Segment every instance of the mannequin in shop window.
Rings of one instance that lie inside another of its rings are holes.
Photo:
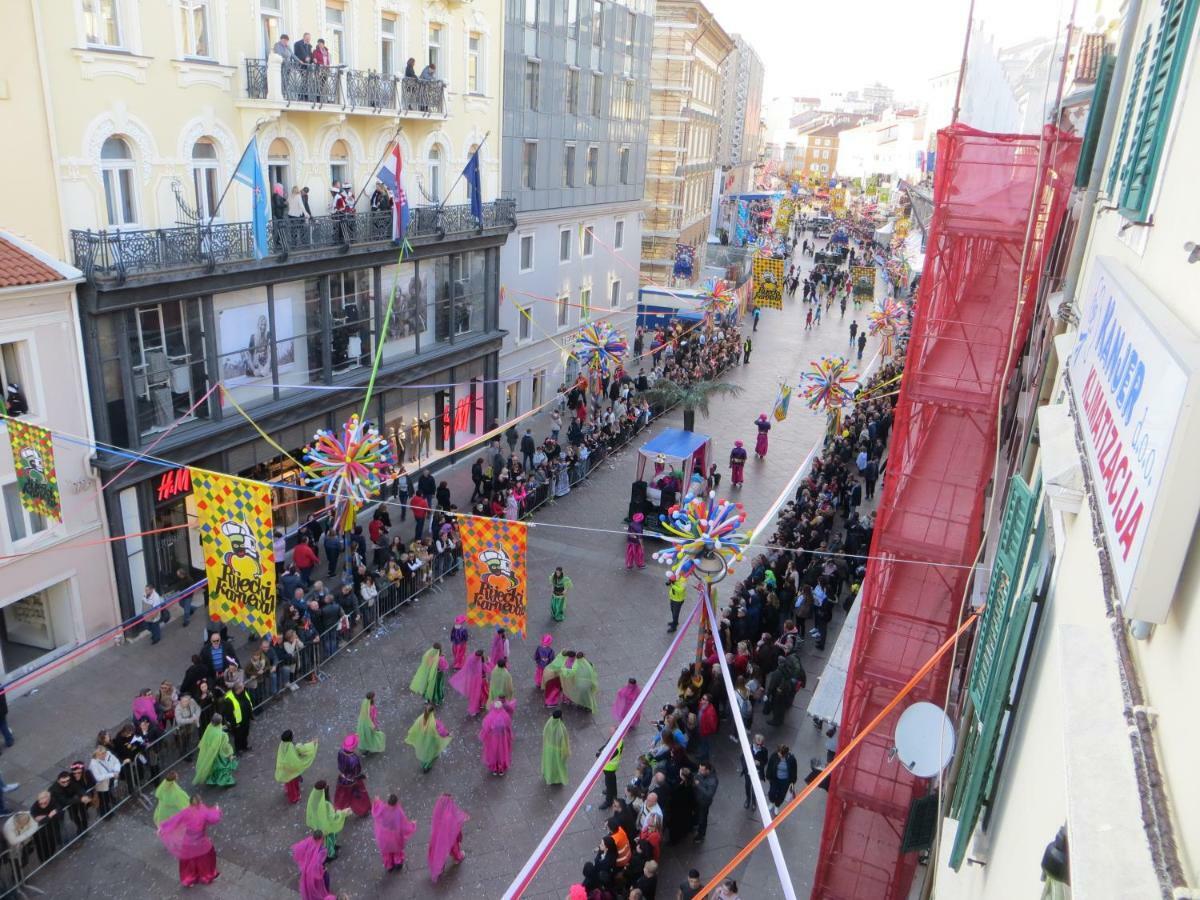
[[[405,459],[406,443],[404,420],[402,416],[399,421],[399,425],[390,427],[389,432],[389,436],[393,451],[393,457],[398,463],[402,463]]]
[[[410,427],[409,440],[409,459],[412,463],[418,460],[420,451],[420,421],[415,415]]]
[[[431,417],[426,413],[422,418],[420,424],[420,430],[421,454],[428,457],[431,451],[430,445],[431,441],[432,423]]]

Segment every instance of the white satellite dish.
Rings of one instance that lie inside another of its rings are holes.
[[[955,745],[955,733],[953,725],[940,707],[930,702],[918,702],[909,707],[901,716],[896,726],[894,740],[899,761],[910,772],[919,777],[933,777],[942,771],[952,758]]]

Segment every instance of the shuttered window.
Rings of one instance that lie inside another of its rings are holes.
[[[1101,60],[1097,74],[1077,166],[1075,183],[1076,187],[1083,188],[1088,185],[1093,164],[1101,125],[1107,103],[1116,56],[1110,53],[1105,53]]]
[[[1119,132],[1108,176],[1106,190],[1110,197],[1114,196],[1123,163],[1124,153],[1134,121],[1134,116],[1140,92],[1140,86],[1152,36],[1152,29],[1148,27],[1139,46],[1134,59]]]

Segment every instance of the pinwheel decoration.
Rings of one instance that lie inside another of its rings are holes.
[[[620,332],[608,325],[592,323],[585,326],[578,334],[575,341],[575,354],[582,368],[589,368],[600,374],[608,375],[618,367],[627,351],[627,342]]]
[[[335,528],[344,533],[352,529],[358,511],[380,487],[392,468],[391,448],[387,441],[378,431],[362,422],[355,413],[338,433],[323,429],[318,431],[303,453],[309,470],[308,486],[328,497],[335,506]]]
[[[686,578],[699,566],[698,575],[712,581],[717,581],[742,558],[751,538],[742,529],[746,519],[745,511],[740,503],[724,500],[718,502],[714,491],[706,497],[689,493],[681,504],[673,505],[666,515],[660,514],[660,521],[666,533],[663,538],[672,545],[653,554],[655,560],[667,566],[678,577]],[[719,561],[715,567],[710,564]]]
[[[733,309],[737,301],[732,291],[732,286],[724,280],[719,278],[711,278],[706,281],[703,295],[700,300],[701,306],[707,315],[718,318],[727,314]]]
[[[840,430],[843,408],[851,404],[858,384],[857,375],[849,372],[849,360],[840,356],[832,356],[811,362],[808,370],[802,374],[799,394],[813,411],[825,411],[828,418],[829,433],[835,434]]]
[[[870,334],[882,334],[881,354],[888,359],[894,354],[894,337],[907,325],[907,318],[903,306],[895,300],[889,298],[885,303],[882,309],[871,310],[868,314]]]

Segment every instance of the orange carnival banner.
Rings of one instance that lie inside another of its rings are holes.
[[[472,518],[459,521],[466,581],[468,622],[477,626],[504,626],[510,633],[519,632],[523,637],[526,632],[527,604],[527,527],[524,523],[502,519]]]

